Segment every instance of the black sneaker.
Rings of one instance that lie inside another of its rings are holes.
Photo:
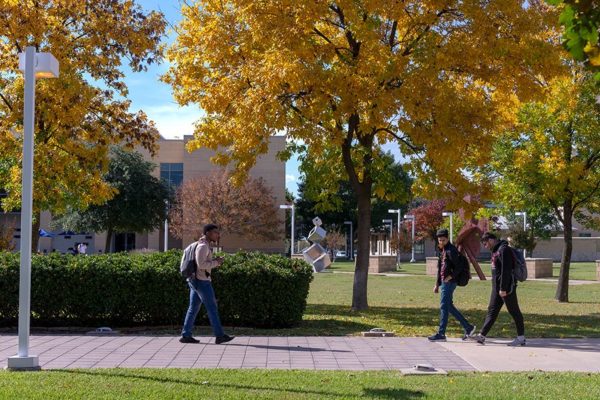
[[[179,342],[184,343],[192,343],[196,344],[200,342],[200,341],[190,336],[182,336],[179,340]]]
[[[215,338],[215,344],[222,344],[230,341],[234,339],[234,337],[226,334],[225,335],[219,336]]]
[[[462,338],[463,341],[465,341],[475,335],[476,327],[475,325],[472,325],[471,328],[466,331],[465,332]]]
[[[428,337],[428,340],[431,341],[446,341],[446,336],[438,333],[435,333],[437,334]]]

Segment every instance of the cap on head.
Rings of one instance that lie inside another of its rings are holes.
[[[448,230],[446,229],[439,229],[436,234],[436,238],[443,237],[444,237],[448,238],[449,234]]]
[[[203,234],[205,235],[209,232],[214,230],[219,229],[217,225],[213,224],[205,224],[203,228]]]

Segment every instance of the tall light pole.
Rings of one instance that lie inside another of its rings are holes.
[[[164,250],[165,252],[168,251],[168,218],[169,204],[168,200],[165,200],[166,213],[166,217],[164,221]]]
[[[412,247],[411,254],[411,258],[410,262],[413,263],[416,261],[415,258],[415,216],[413,215],[406,215],[403,217],[407,220],[408,220],[412,221],[412,225],[411,242],[412,240],[411,247]]]
[[[7,368],[17,370],[35,370],[40,369],[38,356],[29,355],[30,314],[31,284],[31,252],[32,230],[33,174],[35,106],[35,84],[36,78],[45,78],[58,77],[59,69],[58,61],[49,53],[36,53],[35,47],[30,46],[25,49],[25,53],[19,53],[19,69],[24,72],[24,108],[23,123],[24,127],[23,146],[22,173],[21,237],[20,242],[20,270],[19,293],[18,344],[18,355],[8,359]]]
[[[294,253],[294,242],[295,238],[294,237],[294,233],[295,209],[293,204],[291,205],[280,205],[280,209],[291,209],[291,237],[290,252],[290,256],[291,258]]]
[[[525,233],[527,229],[527,213],[524,211],[520,212],[515,212],[515,215],[518,216],[523,216],[523,229]],[[523,256],[526,257],[526,249],[523,249]]]
[[[450,217],[450,242],[453,243],[453,212],[442,212],[442,216],[445,217]]]
[[[401,209],[390,209],[389,208],[388,213],[395,214],[397,214],[397,228],[398,240],[397,259],[397,263],[399,266],[401,259],[400,236],[401,228]]]
[[[348,257],[351,262],[353,259],[353,222],[351,221],[344,221],[345,226],[346,225],[350,225],[350,256]]]
[[[393,234],[393,220],[391,219],[384,219],[381,221],[385,224],[389,224],[390,228],[390,238],[389,249],[390,255],[392,254],[391,251],[391,241]]]

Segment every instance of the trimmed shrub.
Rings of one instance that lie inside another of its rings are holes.
[[[182,324],[189,300],[189,291],[186,283],[179,274],[180,251],[173,250],[163,253],[141,254],[122,253],[101,255],[79,256],[52,254],[45,256],[32,256],[32,324],[47,326],[67,325],[72,326],[92,326],[101,325],[124,326]],[[264,327],[288,327],[299,323],[302,319],[312,275],[311,267],[302,261],[257,253],[241,253],[234,255],[225,255],[225,261],[222,267],[214,270],[213,283],[217,296],[222,322],[228,325]],[[18,313],[19,253],[0,253],[0,324],[4,326],[16,325]],[[204,312],[197,322],[209,323]]]

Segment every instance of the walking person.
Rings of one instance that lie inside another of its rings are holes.
[[[481,236],[481,241],[485,248],[489,249],[492,253],[491,267],[492,269],[492,290],[490,300],[486,317],[480,333],[474,337],[480,345],[485,343],[486,337],[496,320],[503,305],[505,304],[516,325],[517,337],[507,345],[511,346],[526,346],[524,320],[518,303],[517,292],[517,282],[514,276],[513,271],[515,264],[515,259],[511,249],[509,247],[507,241],[498,239],[496,235],[490,232],[486,232]]]
[[[457,276],[462,273],[460,264],[458,260],[458,250],[448,239],[448,229],[439,229],[436,235],[440,253],[438,259],[437,277],[433,292],[437,293],[441,291],[440,302],[440,322],[438,332],[427,338],[431,341],[446,341],[446,329],[450,313],[458,320],[464,330],[463,341],[475,332],[476,327],[470,324],[457,308],[453,305],[453,294],[457,286]]]
[[[186,314],[182,331],[182,337],[178,340],[182,343],[200,343],[192,335],[195,320],[202,304],[206,307],[208,316],[215,338],[215,344],[221,344],[231,341],[234,337],[225,334],[221,324],[217,306],[215,294],[211,282],[211,275],[212,269],[221,266],[223,262],[223,257],[213,258],[212,250],[210,246],[211,243],[217,243],[220,237],[220,232],[218,227],[213,224],[208,224],[203,227],[203,236],[198,240],[198,244],[195,251],[195,258],[197,269],[194,277],[190,278],[187,282],[190,289],[190,300],[188,309]]]

